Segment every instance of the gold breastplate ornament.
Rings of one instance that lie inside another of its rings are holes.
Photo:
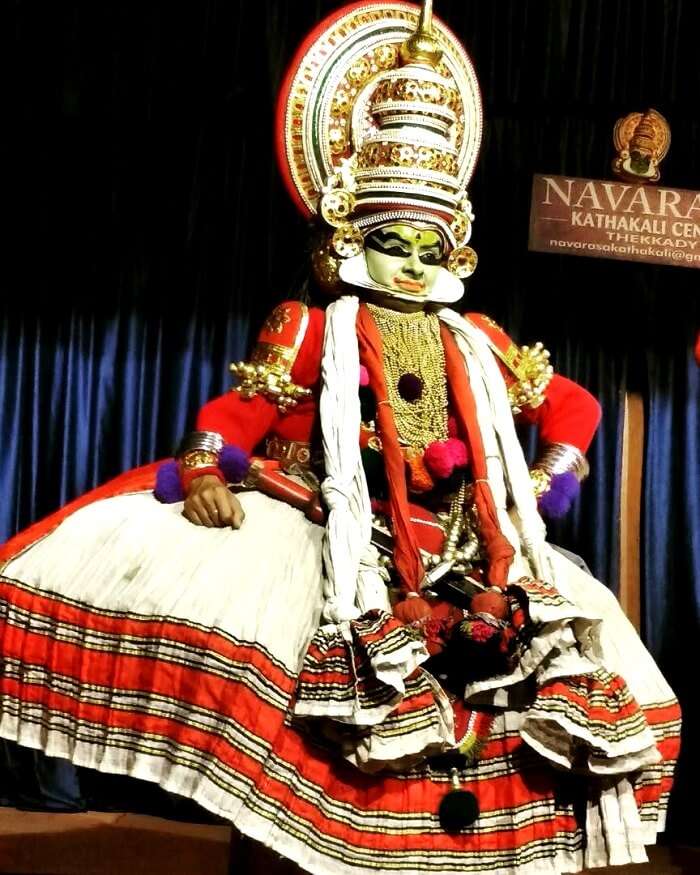
[[[388,400],[391,404],[400,441],[406,446],[423,450],[432,442],[445,440],[448,436],[448,401],[445,371],[445,358],[440,332],[439,320],[436,314],[422,311],[407,313],[368,304],[368,309],[382,337],[383,345],[383,361]]]

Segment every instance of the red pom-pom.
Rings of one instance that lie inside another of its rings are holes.
[[[456,438],[449,438],[445,443],[448,445],[452,460],[455,467],[463,467],[467,465],[469,459],[467,447],[463,441]]]
[[[479,592],[472,597],[470,608],[471,613],[485,613],[490,615],[499,620],[507,620],[509,613],[509,605],[507,600],[503,594],[494,590],[490,590],[485,592]]]
[[[463,621],[458,627],[460,633],[467,639],[477,643],[486,643],[499,633],[498,626],[492,626],[482,620],[476,619]]]
[[[367,369],[364,365],[360,365],[359,385],[362,387],[368,386],[370,381],[369,377],[369,373]]]
[[[445,622],[434,618],[430,618],[421,622],[423,634],[425,640],[426,648],[431,656],[436,656],[444,650],[445,646],[444,636]]]
[[[432,615],[432,611],[428,602],[416,594],[409,594],[405,599],[394,606],[393,610],[394,616],[406,625],[428,618]]]
[[[446,479],[451,475],[456,467],[463,467],[467,464],[468,456],[466,445],[460,440],[456,438],[450,438],[444,441],[436,441],[429,444],[424,453],[424,461],[427,468],[434,477],[440,479]]]
[[[452,459],[452,454],[448,445],[448,441],[435,441],[428,445],[424,453],[424,463],[432,475],[439,479],[445,479],[451,475],[454,469],[454,463]]]
[[[511,621],[515,629],[518,630],[522,629],[526,625],[527,619],[525,612],[522,608],[519,607],[514,610],[512,614]]]

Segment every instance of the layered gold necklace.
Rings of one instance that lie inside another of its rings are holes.
[[[447,439],[448,403],[444,351],[440,334],[440,323],[436,314],[421,311],[406,313],[367,304],[368,309],[382,337],[383,345],[383,361],[388,399],[392,407],[399,437],[403,445],[423,449],[432,442]]]

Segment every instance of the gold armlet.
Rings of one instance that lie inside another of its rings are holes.
[[[285,413],[297,406],[299,402],[312,397],[312,390],[299,386],[292,382],[290,374],[271,364],[253,361],[249,362],[241,362],[230,364],[230,370],[239,380],[239,386],[234,390],[239,392],[243,398],[250,399],[259,394],[276,405],[281,413]]]
[[[199,451],[195,450],[187,453],[179,458],[179,462],[182,467],[187,470],[192,470],[200,468],[218,467],[218,454],[213,452]]]
[[[515,377],[515,381],[508,388],[509,401],[514,414],[520,413],[524,407],[536,408],[544,402],[544,395],[553,375],[553,368],[549,363],[550,353],[544,348],[542,343],[538,342],[532,347],[526,345],[521,347],[512,344],[502,358]]]
[[[265,338],[258,341],[249,362],[241,361],[230,365],[230,372],[240,380],[237,390],[243,398],[250,399],[259,394],[277,406],[279,411],[284,414],[312,396],[312,391],[294,383],[291,378],[291,372],[304,339],[309,322],[309,308],[301,304],[298,314],[291,306],[279,305],[267,319],[263,331]],[[287,337],[285,331],[294,332]]]

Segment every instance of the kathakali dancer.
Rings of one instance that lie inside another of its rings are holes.
[[[584,455],[598,422],[598,405],[584,389],[552,372],[542,346],[518,347],[487,317],[453,310],[477,257],[468,245],[473,217],[467,191],[480,144],[482,117],[477,78],[463,46],[425,5],[369,0],[339,9],[303,42],[284,83],[278,111],[279,157],[291,195],[317,228],[312,270],[328,306],[284,302],[267,318],[250,361],[237,364],[238,388],[204,406],[177,459],[127,473],[15,537],[2,550],[0,735],[87,767],[152,780],[228,819],[242,832],[318,875],[400,871],[410,873],[482,872],[544,875],[646,860],[644,847],[662,830],[680,732],[676,699],[609,591],[548,545],[540,511],[562,510],[588,469]],[[538,424],[542,453],[530,471],[515,433],[514,416]]]

